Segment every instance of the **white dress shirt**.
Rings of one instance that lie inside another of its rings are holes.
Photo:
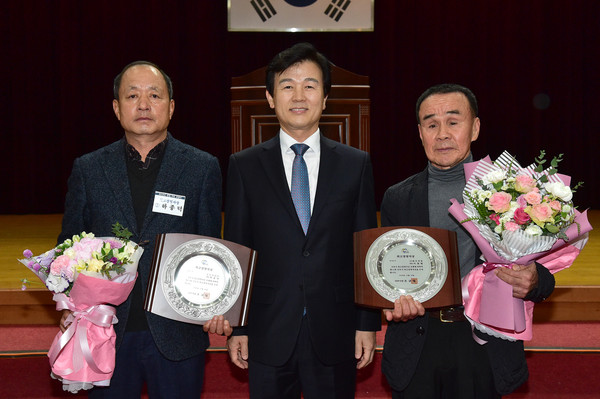
[[[301,144],[309,145],[309,149],[303,155],[308,170],[311,214],[313,209],[317,185],[320,160],[320,129],[317,130]],[[280,129],[280,143],[283,163],[289,189],[291,190],[292,171],[295,154],[291,146],[298,143],[296,140]]]

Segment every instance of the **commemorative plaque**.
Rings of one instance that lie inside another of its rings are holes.
[[[256,251],[229,241],[197,235],[168,233],[157,235],[150,277],[144,305],[146,310],[164,317],[193,324],[203,324],[216,315],[224,315],[233,327],[246,324],[256,257]]]
[[[384,309],[393,308],[395,300],[402,295],[410,295],[428,309],[460,305],[462,302],[456,233],[443,229],[420,227],[385,227],[361,231],[354,234],[355,268],[355,301],[358,305]]]

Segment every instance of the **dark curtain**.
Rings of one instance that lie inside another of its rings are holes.
[[[375,1],[375,32],[337,33],[259,33],[227,32],[227,1],[49,1],[11,0],[1,5],[2,137],[0,145],[3,180],[0,213],[62,213],[67,181],[74,158],[119,139],[123,133],[112,111],[112,78],[129,62],[140,59],[154,61],[174,79],[176,108],[170,131],[181,140],[218,156],[225,176],[230,147],[229,79],[265,65],[275,53],[299,41],[311,41],[338,66],[371,77],[371,146],[378,203],[387,187],[424,168],[425,159],[418,136],[414,107],[417,97],[430,85],[451,81],[470,87],[478,97],[482,124],[481,136],[472,148],[476,159],[488,154],[494,158],[506,149],[527,165],[543,148],[550,156],[565,153],[560,171],[586,183],[574,196],[579,208],[599,208],[597,161],[600,141],[595,120],[600,110],[599,1],[531,1],[503,0]]]

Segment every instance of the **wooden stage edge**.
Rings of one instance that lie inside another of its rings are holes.
[[[33,284],[25,290],[20,290],[20,279],[36,280],[33,274],[17,261],[24,248],[30,248],[36,255],[53,247],[59,232],[62,215],[0,215],[0,325],[15,324],[57,324],[60,316],[52,299],[52,293],[41,287],[41,283]],[[600,268],[597,261],[600,257],[600,231],[594,229],[590,234],[590,239],[582,253],[571,267],[556,274],[557,285],[553,294],[544,302],[536,305],[534,315],[534,323],[566,321],[600,321]],[[600,211],[589,211],[589,219],[593,227],[600,224]]]
[[[534,323],[565,321],[600,321],[600,286],[579,286],[577,287],[557,287],[551,297],[546,301],[536,305],[534,313]],[[55,310],[55,303],[52,299],[52,295],[48,290],[29,289],[24,291],[18,290],[8,290],[0,291],[0,312],[1,316],[0,325],[13,324],[57,324],[61,314]]]

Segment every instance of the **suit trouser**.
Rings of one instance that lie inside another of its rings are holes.
[[[462,321],[446,323],[434,318],[430,317],[426,339],[416,370],[407,388],[400,392],[393,392],[393,399],[493,399],[500,397],[495,388],[493,376],[488,355],[486,349],[474,341],[470,324],[466,321]]]
[[[116,355],[115,371],[109,387],[95,387],[89,393],[89,397],[93,399],[123,399],[140,398],[144,383],[146,383],[149,397],[153,399],[158,398],[170,399],[175,398],[200,398],[203,383],[205,358],[204,354],[180,361],[172,361],[165,358],[159,351],[149,330],[135,332],[126,332]]]
[[[328,366],[320,362],[313,348],[310,337],[307,317],[304,316],[295,348],[289,360],[283,366],[271,366],[249,359],[249,377],[250,399],[300,399],[301,391],[305,399],[347,399],[354,398],[356,379],[356,361],[353,359],[336,365]],[[275,339],[273,345],[277,344]]]

